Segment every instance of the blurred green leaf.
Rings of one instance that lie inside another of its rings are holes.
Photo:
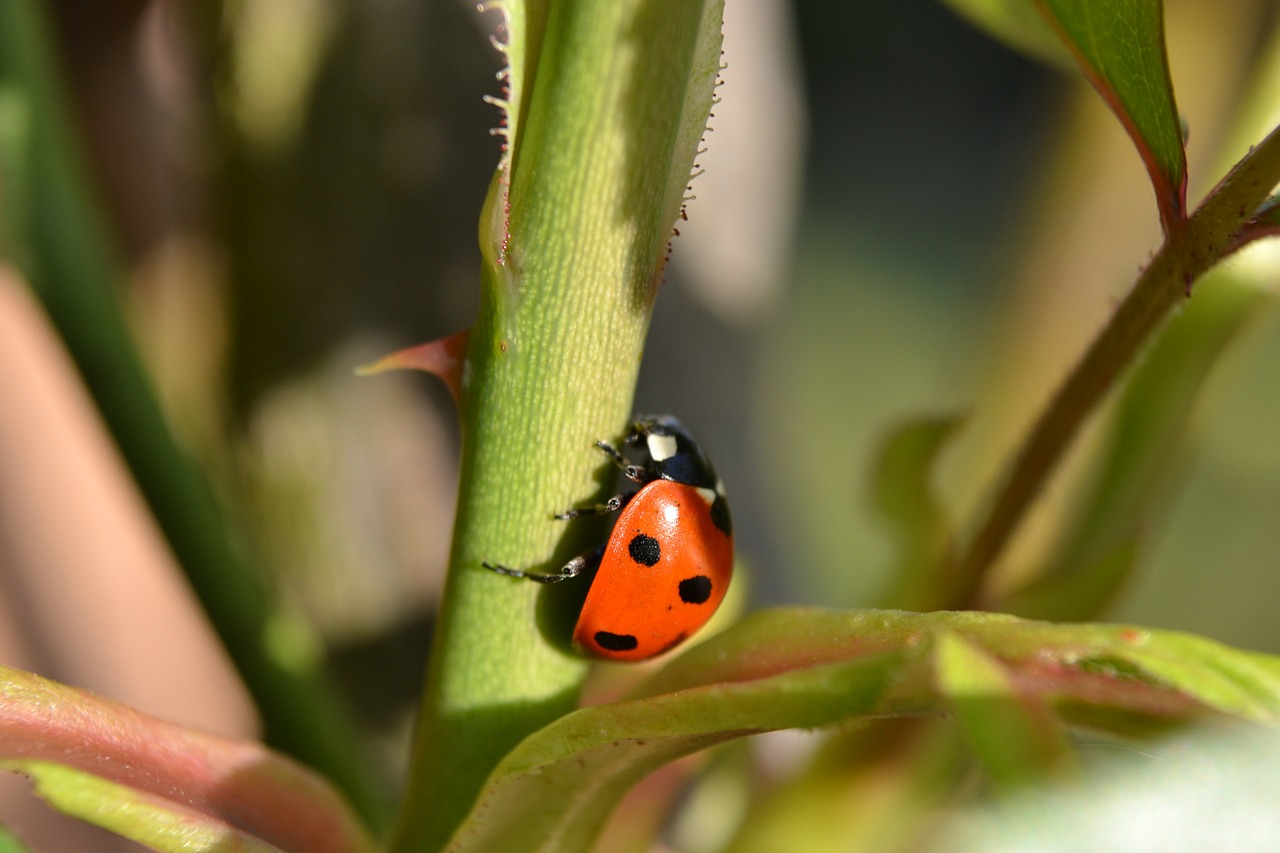
[[[1216,272],[1199,285],[1194,298],[1167,324],[1127,385],[1117,405],[1088,487],[1078,496],[1076,516],[1065,527],[1057,550],[1042,576],[1004,602],[1005,609],[1023,616],[1061,620],[1095,619],[1115,597],[1138,563],[1142,533],[1172,494],[1199,395],[1224,352],[1252,320],[1275,301],[1265,290],[1233,281],[1229,272]]]
[[[1065,735],[1047,705],[1017,685],[1009,671],[987,652],[953,633],[942,631],[937,640],[936,657],[936,678],[940,690],[949,703],[975,751],[995,783],[1006,788],[1013,788],[1044,777],[1064,764],[1070,754]]]
[[[282,849],[350,853],[373,851],[373,843],[345,803],[325,779],[256,743],[224,739],[159,721],[117,703],[24,672],[0,667],[0,768],[29,774],[52,806],[135,839],[170,850],[267,850],[274,844]]]
[[[992,613],[868,611],[853,612],[785,609],[758,613],[678,658],[640,687],[635,700],[580,709],[528,737],[493,771],[470,815],[453,837],[453,851],[523,848],[533,850],[580,849],[591,840],[618,800],[637,780],[675,758],[739,737],[782,728],[810,728],[872,717],[950,713],[962,697],[966,725],[987,757],[1011,777],[1056,759],[1063,751],[1052,721],[1037,706],[1101,728],[1154,730],[1215,711],[1270,723],[1280,719],[1280,659],[1233,650],[1208,640],[1168,632],[1100,625],[1050,625]],[[1009,726],[1021,729],[996,753],[990,737]],[[1014,683],[1025,698],[1017,710],[1006,701]],[[985,691],[998,701],[984,707],[968,699]]]
[[[938,577],[937,566],[947,564],[942,553],[952,533],[951,519],[933,487],[933,471],[938,455],[957,431],[963,421],[958,417],[936,417],[904,424],[894,430],[879,452],[872,486],[874,507],[889,526],[899,555],[893,574],[897,588],[886,599],[890,606],[916,610],[933,610],[943,579]]]
[[[1137,146],[1150,174],[1164,226],[1168,232],[1185,218],[1186,166],[1183,136],[1166,60],[1162,0],[1038,0],[1038,4],[1075,56],[1085,74],[1119,118]]]

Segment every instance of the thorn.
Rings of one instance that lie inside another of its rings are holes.
[[[462,372],[469,335],[469,328],[449,336],[396,351],[375,362],[357,367],[355,371],[358,376],[368,376],[396,369],[417,369],[437,375],[445,382],[456,402],[460,395]]]

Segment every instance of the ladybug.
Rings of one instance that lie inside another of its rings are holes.
[[[679,421],[669,415],[640,418],[625,432],[623,447],[639,449],[640,462],[632,464],[616,446],[601,440],[595,445],[617,464],[624,478],[640,485],[637,491],[618,494],[602,504],[570,509],[554,516],[563,520],[599,514],[618,513],[606,543],[569,561],[558,573],[533,573],[485,562],[483,567],[510,576],[549,584],[575,577],[599,563],[574,630],[574,646],[587,655],[617,661],[640,661],[660,655],[684,641],[707,622],[723,600],[733,572],[732,522],[724,489],[704,451]]]

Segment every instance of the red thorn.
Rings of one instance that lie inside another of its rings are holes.
[[[465,329],[449,336],[394,352],[375,362],[356,368],[356,374],[363,376],[372,375],[395,369],[415,369],[431,373],[441,378],[449,389],[456,403],[460,396],[462,372],[470,329]]]

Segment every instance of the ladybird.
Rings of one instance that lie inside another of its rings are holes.
[[[639,463],[631,463],[620,449],[605,441],[596,441],[596,446],[616,463],[625,479],[640,485],[637,490],[616,495],[602,504],[570,509],[554,516],[563,520],[598,514],[618,513],[606,543],[569,561],[559,572],[545,575],[484,562],[484,567],[509,576],[548,583],[574,578],[598,563],[598,569],[587,594],[574,631],[574,647],[587,655],[617,661],[640,661],[660,655],[681,643],[704,625],[721,604],[731,579],[733,564],[732,523],[724,488],[704,451],[679,421],[669,415],[640,418],[627,429],[622,446],[638,450]]]

